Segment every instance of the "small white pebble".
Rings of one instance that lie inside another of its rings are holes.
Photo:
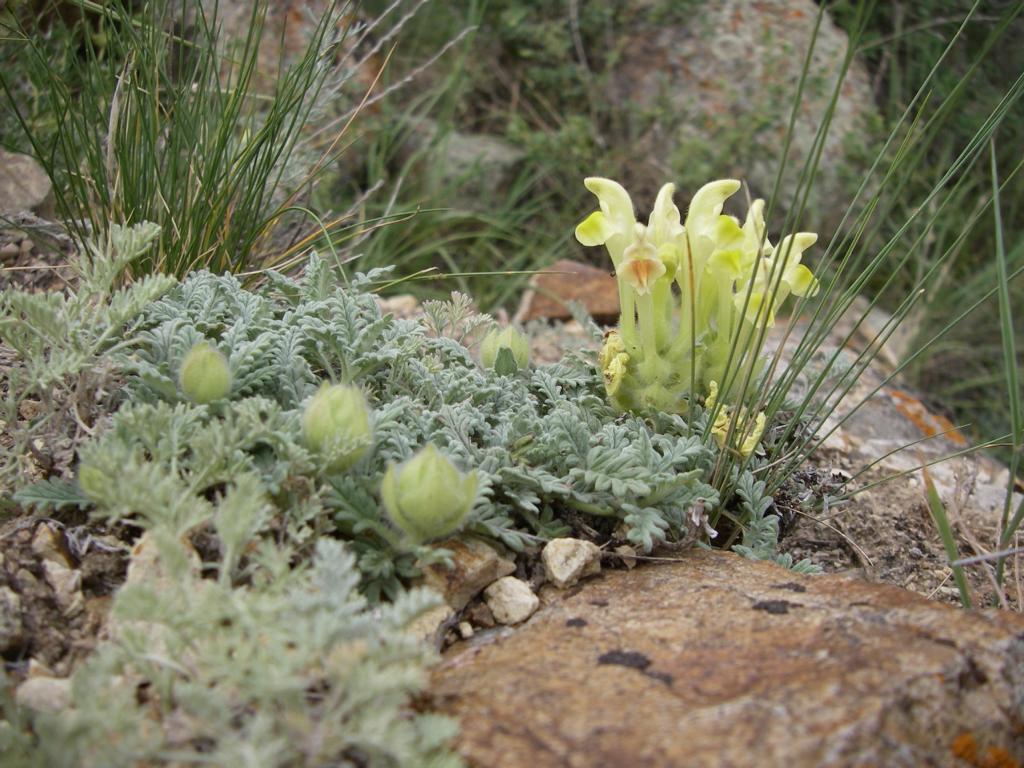
[[[495,619],[499,623],[508,625],[520,623],[530,617],[539,608],[539,598],[535,595],[526,582],[511,576],[507,576],[499,579],[486,588],[484,592],[485,600]]]

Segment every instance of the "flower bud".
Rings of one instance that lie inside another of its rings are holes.
[[[530,354],[529,343],[526,336],[511,326],[500,330],[496,328],[489,332],[481,342],[480,353],[480,361],[485,368],[492,369],[502,375],[509,375],[528,367]]]
[[[186,398],[195,404],[206,404],[227,397],[231,389],[231,375],[227,359],[221,352],[204,341],[195,344],[185,357],[181,365],[179,375],[179,385]]]
[[[386,471],[381,487],[381,497],[388,516],[415,544],[450,534],[461,526],[474,504],[479,486],[475,470],[463,475],[431,442],[427,446],[401,465],[391,464]]]
[[[343,384],[329,385],[324,383],[306,406],[302,418],[303,437],[307,447],[325,457],[327,469],[331,471],[343,471],[355,464],[367,451],[372,441],[372,428],[369,408],[363,394],[357,387]]]

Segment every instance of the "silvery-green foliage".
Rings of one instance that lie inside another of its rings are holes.
[[[477,470],[480,490],[467,529],[520,551],[534,541],[568,532],[576,519],[609,532],[625,521],[629,539],[648,550],[658,541],[679,541],[695,536],[686,511],[699,500],[710,511],[718,502],[717,492],[706,483],[714,453],[683,418],[620,416],[609,407],[591,362],[575,353],[558,363],[505,376],[480,368],[463,342],[486,324],[459,294],[449,303],[427,303],[425,322],[384,316],[364,286],[384,275],[361,276],[347,288],[333,284],[324,263],[314,257],[300,282],[274,275],[258,293],[243,289],[234,277],[197,273],[151,307],[126,365],[128,405],[115,416],[113,429],[82,453],[83,470],[103,474],[91,480],[100,515],[152,524],[151,514],[166,515],[177,531],[213,514],[210,498],[244,472],[259,477],[281,513],[274,518],[297,533],[338,534],[353,541],[369,592],[395,594],[401,577],[414,573],[412,562],[432,550],[408,548],[382,515],[377,489],[388,464],[403,462],[430,441],[465,470]],[[301,411],[323,379],[360,386],[374,411],[375,445],[347,472],[331,472],[302,445],[298,423]],[[233,385],[230,402],[196,407],[178,389],[176,372],[185,354],[202,339],[218,346],[230,363]],[[189,488],[177,502],[167,494],[158,505],[148,503],[175,475]],[[297,498],[324,511],[301,523],[288,518]],[[125,476],[153,474],[133,497]]]
[[[111,636],[73,675],[73,706],[57,714],[36,714],[32,721],[34,740],[8,729],[0,734],[13,765],[43,764],[56,767],[197,764],[216,766],[422,766],[454,768],[462,763],[446,750],[456,723],[440,716],[417,714],[409,709],[408,696],[422,688],[431,651],[404,630],[410,621],[438,603],[436,595],[422,590],[407,591],[391,603],[370,609],[359,592],[355,557],[336,540],[320,539],[310,565],[292,568],[290,552],[266,541],[254,552],[248,587],[199,577],[174,536],[157,535],[161,567],[173,590],[152,579],[128,584],[117,594],[111,620]],[[244,509],[261,507],[256,487],[244,489]],[[226,535],[225,517],[247,517],[228,512],[221,503],[218,533]],[[235,529],[239,541],[253,529]]]
[[[743,526],[742,544],[732,547],[735,551],[751,559],[768,560],[798,572],[809,573],[818,573],[820,568],[807,559],[795,562],[789,553],[778,553],[779,517],[768,513],[774,502],[773,498],[765,493],[766,483],[755,479],[751,473],[743,473],[738,479],[736,486],[736,494],[741,503]]]
[[[115,344],[125,325],[146,306],[174,284],[174,278],[160,275],[149,276],[120,289],[115,286],[128,265],[147,251],[159,232],[155,225],[145,223],[131,227],[112,226],[105,241],[89,243],[87,252],[71,262],[76,272],[77,286],[66,295],[59,292],[29,292],[7,288],[0,296],[0,339],[18,355],[23,364],[17,388],[37,392],[59,383],[66,377],[77,373],[96,361],[96,356]]]
[[[123,344],[140,312],[176,283],[173,278],[162,275],[149,275],[118,289],[118,283],[127,268],[149,250],[160,230],[149,222],[129,227],[113,225],[102,240],[90,242],[83,253],[69,263],[74,272],[69,290],[33,293],[9,288],[0,293],[0,351],[5,362],[2,370],[7,379],[0,418],[7,423],[15,444],[0,460],[0,488],[13,484],[27,469],[25,458],[40,434],[64,435],[68,424],[90,418],[96,393],[110,372],[104,357]],[[23,419],[20,406],[27,401],[39,404],[34,415]]]

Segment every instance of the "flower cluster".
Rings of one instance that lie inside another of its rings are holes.
[[[608,396],[623,411],[650,408],[679,413],[685,412],[694,393],[706,394],[723,386],[722,398],[739,403],[762,371],[764,363],[757,353],[759,330],[774,323],[777,310],[790,295],[806,297],[817,293],[818,281],[801,261],[804,251],[817,241],[814,233],[788,235],[775,247],[766,236],[762,199],[752,202],[744,222],[722,213],[724,202],[740,188],[740,181],[728,179],[709,182],[694,194],[684,223],[673,200],[674,184],[665,184],[659,192],[647,224],[638,222],[629,195],[620,184],[605,178],[587,178],[584,185],[598,197],[599,208],[576,227],[576,238],[585,246],[604,245],[611,256],[618,282],[621,313],[619,327],[607,334],[600,358]]]

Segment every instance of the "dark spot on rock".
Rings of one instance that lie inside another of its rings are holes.
[[[849,607],[871,607],[873,604],[868,601],[854,601],[848,604]]]
[[[646,672],[645,670],[644,674],[651,678],[659,681],[670,687],[672,686],[673,678],[671,674],[659,672]]]
[[[596,600],[591,600],[589,604],[598,607],[606,607],[609,605],[608,600],[598,599]]]
[[[566,626],[571,627],[583,627],[587,626],[588,622],[584,619],[576,617],[575,618],[571,618],[566,621]]]
[[[958,683],[960,688],[966,690],[972,690],[981,686],[988,682],[988,677],[984,672],[977,664],[973,658],[967,657],[965,667],[958,676]]]
[[[651,664],[651,660],[642,653],[629,651],[617,650],[612,650],[601,655],[598,660],[598,665],[617,665],[640,670],[646,670]]]
[[[800,607],[799,604],[791,603],[785,600],[767,600],[755,603],[752,607],[756,610],[762,610],[774,615],[788,614],[790,607]]]
[[[673,676],[667,673],[652,671],[647,670],[653,662],[643,654],[638,652],[618,650],[614,650],[601,655],[598,660],[598,665],[616,665],[634,669],[651,678],[669,686],[673,684]]]
[[[779,584],[772,585],[772,588],[786,590],[799,593],[803,593],[807,591],[804,585],[794,582],[788,582]]]

